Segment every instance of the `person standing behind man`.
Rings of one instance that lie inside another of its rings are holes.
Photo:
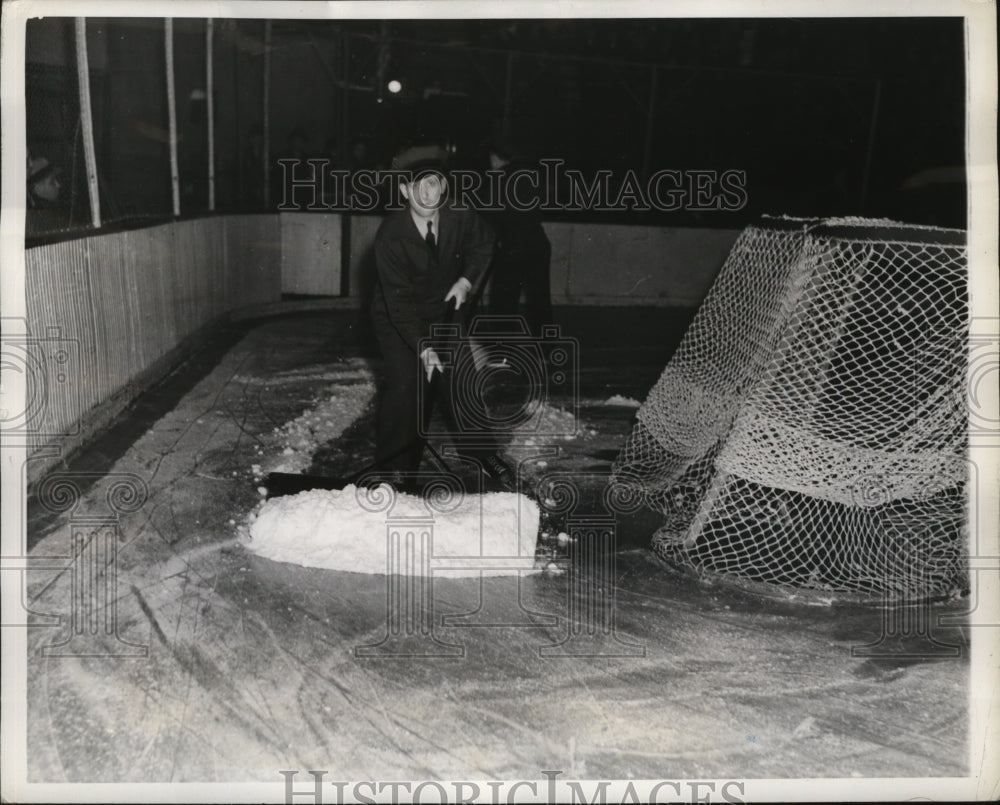
[[[499,315],[513,315],[518,313],[520,300],[523,292],[527,322],[533,335],[540,337],[543,325],[553,323],[553,315],[550,291],[550,270],[551,246],[537,214],[532,210],[518,209],[511,185],[506,183],[508,197],[499,199],[503,209],[490,215],[489,220],[497,232],[497,247],[493,262],[490,290],[490,312]],[[524,168],[515,157],[514,150],[506,141],[498,139],[488,143],[488,155],[491,171],[501,171],[508,177],[517,170]]]
[[[393,162],[393,168],[406,174],[398,183],[407,208],[389,214],[377,231],[374,250],[377,277],[371,311],[374,332],[384,359],[384,380],[377,420],[376,461],[382,477],[395,485],[405,484],[405,474],[417,470],[423,446],[420,429],[422,383],[430,381],[435,373],[447,371],[436,351],[420,343],[431,334],[432,325],[447,322],[450,303],[460,312],[486,273],[493,250],[493,232],[474,211],[447,206],[446,151],[436,146],[415,146],[400,153]],[[512,483],[511,469],[498,456],[496,439],[489,433],[459,434],[455,427],[455,406],[478,405],[478,400],[456,394],[455,384],[441,377],[439,399],[459,453],[477,460],[483,471],[509,488]],[[473,418],[483,421],[479,410]]]

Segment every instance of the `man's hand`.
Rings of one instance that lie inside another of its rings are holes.
[[[443,372],[443,366],[435,350],[431,348],[427,348],[419,354],[423,363],[428,380],[429,382],[435,370]]]
[[[455,309],[458,310],[466,300],[468,294],[472,287],[471,281],[463,277],[456,281],[447,294],[444,301],[455,300]]]

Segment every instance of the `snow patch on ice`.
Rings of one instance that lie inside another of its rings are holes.
[[[422,497],[394,492],[385,485],[369,491],[350,485],[341,490],[312,490],[266,501],[250,524],[249,550],[268,559],[310,567],[386,575],[388,564],[388,528],[397,518],[407,521],[401,532],[428,530],[432,544],[430,563],[419,562],[398,572],[424,575],[427,569],[447,576],[512,575],[534,568],[540,514],[538,505],[524,495],[506,492],[458,497],[434,510]],[[401,556],[406,557],[406,539],[400,544]],[[424,521],[414,526],[415,517]]]
[[[615,406],[635,408],[641,407],[642,403],[635,399],[616,394],[606,400],[603,404],[607,406]]]
[[[511,431],[509,444],[504,448],[508,458],[511,462],[518,464],[528,459],[537,458],[541,448],[597,435],[597,431],[587,427],[574,412],[544,403],[538,412],[526,422]],[[544,460],[534,464],[534,469],[544,469],[548,464]],[[524,471],[534,471],[529,465],[525,465]]]

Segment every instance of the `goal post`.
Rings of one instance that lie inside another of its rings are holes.
[[[613,466],[612,482],[629,487],[666,519],[652,540],[655,552],[671,563],[700,573],[812,590],[909,599],[951,595],[967,587],[966,461],[967,265],[964,232],[875,220],[768,218],[742,232],[685,336],[638,413],[636,425]]]

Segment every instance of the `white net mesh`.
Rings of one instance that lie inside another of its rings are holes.
[[[804,588],[906,598],[948,595],[966,587],[965,457],[966,435],[965,395],[967,314],[965,232],[857,219],[768,219],[742,233],[680,346],[640,410],[637,423],[614,466],[612,481],[638,492],[647,505],[666,514],[666,523],[653,537],[653,548],[667,561],[702,572]]]

